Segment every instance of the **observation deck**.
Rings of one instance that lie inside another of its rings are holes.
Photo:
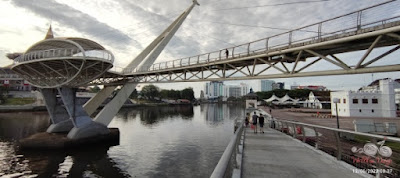
[[[31,46],[25,53],[14,59],[14,63],[12,69],[22,77],[36,87],[45,88],[52,88],[65,86],[72,87],[79,87],[99,77],[108,70],[113,67],[114,55],[99,44],[91,40],[82,38],[49,38],[41,41]]]

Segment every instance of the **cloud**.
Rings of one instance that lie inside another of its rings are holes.
[[[10,2],[12,2],[15,6],[24,8],[43,18],[58,22],[59,23],[77,31],[88,35],[99,34],[112,33],[112,35],[102,36],[98,36],[98,38],[107,42],[115,45],[122,46],[133,43],[135,47],[139,48],[141,47],[140,43],[134,41],[128,36],[119,30],[99,21],[95,18],[83,12],[79,11],[64,4],[61,4],[54,1],[48,0],[39,0],[32,1],[18,0],[14,0]]]

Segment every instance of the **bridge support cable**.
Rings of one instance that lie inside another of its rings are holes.
[[[148,46],[123,70],[123,73],[132,73],[134,68],[139,69],[138,65],[142,63],[145,71],[149,70],[151,66],[162,51],[171,39],[182,24],[195,5],[199,5],[198,0],[193,0],[192,5],[187,9],[169,26]],[[94,120],[95,122],[100,123],[106,126],[109,124],[133,91],[136,87],[137,83],[126,83],[112,100],[97,114]],[[93,106],[87,106],[93,108],[101,102],[102,103],[101,99],[105,99],[103,97],[99,97],[99,100],[88,104]],[[159,80],[158,75],[144,76],[145,81],[150,77],[150,80]],[[187,75],[184,71],[183,75]],[[181,80],[185,80],[185,78]]]

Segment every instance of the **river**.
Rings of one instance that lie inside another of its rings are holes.
[[[44,131],[50,123],[46,112],[5,113],[0,113],[0,176],[55,177],[110,177],[114,178],[121,177],[209,177],[229,142],[230,138],[233,134],[233,126],[236,118],[243,118],[244,106],[238,105],[227,105],[210,104],[198,106],[171,106],[141,107],[122,109],[114,118],[109,127],[120,128],[120,144],[116,146],[95,146],[70,150],[44,151],[31,151],[19,150],[16,142],[20,139],[40,131]]]

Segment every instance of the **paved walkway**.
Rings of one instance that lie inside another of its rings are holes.
[[[265,134],[260,133],[254,134],[253,131],[248,128],[246,130],[244,146],[243,169],[242,175],[244,178],[267,177],[294,177],[296,178],[329,177],[335,178],[340,177],[352,178],[350,177],[361,177],[349,169],[327,157],[308,148],[299,142],[295,141],[286,135],[270,128],[265,128]]]

